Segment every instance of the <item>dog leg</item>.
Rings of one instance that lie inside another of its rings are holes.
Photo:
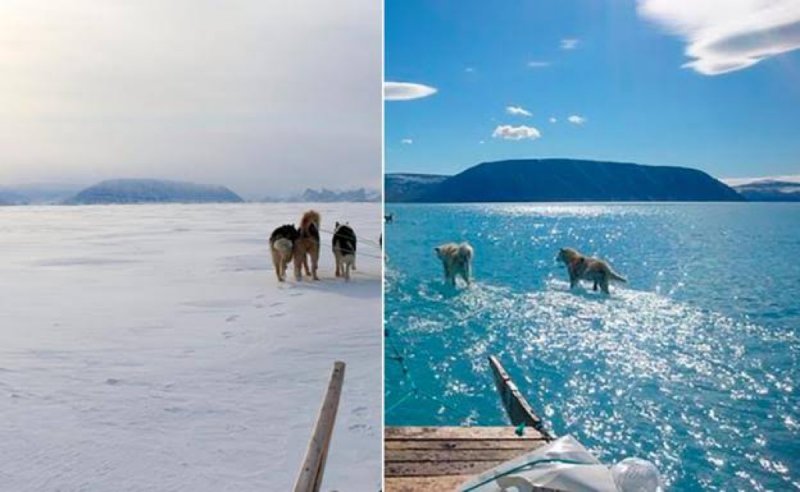
[[[286,280],[287,267],[289,263],[291,258],[282,258],[281,261],[281,276],[284,281]]]
[[[598,283],[596,279],[593,284],[593,291],[597,291],[598,289]]]
[[[317,247],[312,250],[311,255],[312,277],[315,280],[319,280],[317,274],[318,266],[319,252],[319,248]]]
[[[273,265],[276,273],[277,279],[279,282],[283,282],[283,279],[281,273],[281,268],[280,266],[281,262],[276,256],[275,252],[273,250],[272,255]]]
[[[305,270],[305,274],[308,276],[312,275],[311,274],[310,267],[309,269],[308,259],[306,255],[304,253],[303,258],[303,266]]]
[[[294,273],[296,281],[302,281],[302,265],[305,254],[298,251],[294,252]]]
[[[341,275],[340,269],[341,265],[340,255],[336,252],[334,253],[335,259],[335,275],[338,279]]]
[[[610,294],[609,289],[609,282],[607,277],[603,277],[603,278],[600,282],[600,287],[603,293],[608,294]]]

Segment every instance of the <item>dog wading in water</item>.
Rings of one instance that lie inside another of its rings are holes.
[[[441,260],[444,270],[445,281],[454,286],[456,285],[456,276],[459,276],[470,286],[471,264],[473,253],[473,249],[466,241],[459,244],[453,243],[444,244],[434,248],[438,258]]]
[[[570,283],[570,288],[574,288],[580,280],[587,280],[593,282],[593,290],[597,290],[599,286],[603,293],[609,294],[609,282],[612,280],[622,282],[628,282],[625,278],[613,271],[607,262],[596,258],[585,256],[580,253],[576,250],[571,248],[560,248],[557,259],[566,265],[568,271]]]

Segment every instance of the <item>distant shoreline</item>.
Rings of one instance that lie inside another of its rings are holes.
[[[541,203],[564,202],[697,202],[773,201],[784,202],[800,201],[800,183],[765,179],[731,186],[697,169],[675,166],[659,166],[620,162],[557,158],[542,159],[516,159],[480,163],[452,176],[414,173],[386,173],[385,178],[385,203]]]

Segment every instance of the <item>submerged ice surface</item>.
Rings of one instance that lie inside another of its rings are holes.
[[[395,222],[387,227],[387,357],[400,350],[412,378],[406,378],[395,359],[387,358],[386,397],[388,424],[504,425],[505,418],[486,359],[496,354],[556,435],[572,434],[608,464],[632,456],[654,461],[672,490],[722,489],[775,490],[800,487],[800,354],[799,263],[775,261],[800,246],[800,208],[796,205],[738,204],[521,204],[517,205],[389,206]],[[554,261],[559,248],[566,245],[606,258],[630,283],[612,285],[610,298],[592,291],[589,284],[570,292],[564,268]],[[432,248],[442,242],[468,240],[475,249],[474,271],[476,279],[471,288],[452,289],[445,286]],[[413,380],[423,397],[404,400]]]
[[[227,205],[161,205],[0,208],[0,459],[0,481],[4,490],[289,490],[297,473],[335,360],[347,361],[344,390],[325,475],[324,490],[377,490],[380,483],[381,430],[380,357],[381,265],[368,241],[377,241],[380,228],[380,204],[313,204],[321,213],[325,230],[336,221],[349,221],[364,242],[352,283],[334,279],[329,235],[323,234],[319,282],[276,282],[266,241],[273,227],[298,221],[307,204],[231,204]]]

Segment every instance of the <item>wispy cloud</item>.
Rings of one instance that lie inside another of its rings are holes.
[[[580,40],[576,38],[565,38],[560,41],[560,48],[563,50],[573,50],[577,48],[580,42]]]
[[[800,1],[791,0],[638,0],[638,13],[686,41],[685,53],[691,60],[683,65],[705,75],[718,75],[746,68],[768,58],[800,48]]]
[[[548,121],[552,124],[553,124],[557,123],[558,119],[554,117],[550,117]]]
[[[534,140],[540,138],[541,134],[538,129],[528,126],[523,126],[501,125],[496,127],[492,135],[493,138],[499,138],[509,140],[516,140],[529,139]]]
[[[521,116],[528,117],[532,116],[532,113],[525,109],[520,106],[508,106],[505,108],[507,114],[517,116]]]
[[[423,84],[406,82],[398,82],[386,81],[384,84],[384,98],[388,101],[401,101],[417,99],[427,97],[436,93],[438,89]]]
[[[467,73],[473,73],[477,70],[473,67],[466,67],[464,71]]]
[[[409,145],[413,144],[413,139],[409,138],[405,138],[401,140],[401,143],[405,145]]]
[[[566,119],[571,123],[577,125],[582,125],[588,120],[584,117],[579,115],[571,115]]]
[[[544,68],[550,66],[550,62],[546,61],[543,61],[533,60],[526,63],[527,67],[532,68]]]

